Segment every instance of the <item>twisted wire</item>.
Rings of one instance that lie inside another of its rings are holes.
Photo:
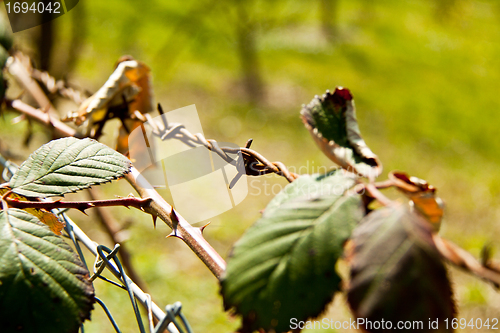
[[[185,128],[184,124],[178,123],[168,123],[164,115],[162,108],[158,104],[158,108],[163,122],[156,121],[150,114],[143,114],[138,111],[134,112],[133,116],[137,119],[151,126],[153,135],[163,140],[172,139],[177,139],[192,147],[200,145],[218,154],[222,159],[228,163],[236,166],[240,163],[243,163],[246,175],[253,176],[258,176],[271,173],[274,173],[285,178],[291,183],[299,176],[289,171],[283,163],[279,162],[271,162],[261,154],[250,148],[253,140],[249,139],[244,147],[237,148],[229,147],[220,147],[216,140],[211,139],[207,139],[200,133],[193,134]],[[233,159],[227,154],[238,154],[241,153],[243,161]],[[241,177],[241,174],[235,177]]]

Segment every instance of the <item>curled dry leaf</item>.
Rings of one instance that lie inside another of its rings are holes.
[[[429,184],[424,180],[414,177],[409,177],[406,173],[394,171],[389,173],[389,178],[397,188],[409,198],[412,204],[416,209],[420,213],[429,221],[436,232],[440,229],[441,222],[444,212],[444,204],[441,198],[437,197],[435,193],[436,192],[436,188]]]
[[[122,153],[126,153],[128,144],[128,136],[131,131],[142,123],[137,120],[131,119],[131,115],[136,111],[145,113],[153,111],[152,90],[150,79],[150,68],[142,62],[135,60],[129,56],[125,56],[120,59],[114,71],[102,87],[94,94],[82,103],[78,110],[70,113],[62,121],[73,121],[77,126],[86,123],[86,135],[97,138],[99,129],[107,120],[114,118],[121,118],[122,124],[117,142],[117,150]]]
[[[360,132],[356,117],[355,105],[351,94],[348,89],[338,87],[333,94],[328,91],[321,97],[317,96],[307,105],[304,105],[301,112],[301,117],[305,125],[322,151],[334,162],[343,168],[367,178],[372,179],[376,178],[382,171],[382,166],[378,158],[370,149],[362,138]]]

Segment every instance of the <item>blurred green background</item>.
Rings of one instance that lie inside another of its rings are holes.
[[[441,234],[478,256],[485,243],[500,249],[500,161],[498,131],[500,120],[499,82],[500,64],[500,2],[493,0],[385,0],[293,0],[225,0],[115,1],[82,0],[72,11],[49,24],[15,34],[17,47],[31,55],[37,65],[83,89],[95,92],[111,73],[115,62],[122,54],[131,54],[152,68],[156,101],[161,103],[166,111],[196,103],[206,137],[243,145],[248,138],[254,138],[253,148],[273,161],[280,161],[302,173],[318,172],[320,166],[334,167],[317,148],[297,116],[302,103],[309,103],[313,96],[340,85],[349,88],[354,95],[361,130],[368,144],[384,164],[383,180],[390,170],[403,170],[436,186],[447,207]],[[224,313],[216,279],[180,240],[163,238],[171,230],[161,225],[154,231],[150,218],[138,212],[113,208],[113,214],[130,236],[126,244],[133,253],[133,262],[160,307],[179,300],[195,332],[231,332],[239,326],[239,320]],[[286,185],[286,180],[275,176],[248,179],[251,194],[237,207],[213,219],[204,235],[225,258],[231,246],[257,218],[275,191]],[[500,296],[492,287],[455,269],[450,269],[460,318],[499,318]],[[9,125],[15,115],[8,113],[0,123],[2,145],[24,158],[51,136],[35,124],[34,137],[26,148],[22,146],[23,132],[28,124]],[[124,333],[138,331],[126,293],[103,282],[96,282],[97,295],[107,303]],[[111,242],[95,221],[76,213],[72,215],[95,240],[112,247]],[[112,327],[97,306],[86,326],[86,332],[113,332]],[[343,295],[338,295],[323,317],[342,320],[350,317]],[[101,187],[106,196],[126,195],[134,190],[124,181]],[[110,124],[104,141],[112,145],[115,128]],[[76,106],[58,103],[62,113]],[[347,268],[342,262],[338,268],[347,276]]]

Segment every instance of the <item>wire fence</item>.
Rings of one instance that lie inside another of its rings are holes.
[[[101,280],[127,292],[138,326],[139,332],[144,333],[148,331],[151,333],[158,333],[166,331],[173,333],[191,333],[193,332],[186,318],[181,311],[183,305],[179,302],[166,306],[164,311],[156,304],[152,300],[150,295],[146,293],[133,282],[126,274],[117,256],[120,249],[120,244],[116,244],[113,249],[100,245],[94,241],[73,221],[64,213],[67,210],[60,209],[51,211],[65,222],[64,236],[70,239],[73,244],[80,259],[84,264],[86,268],[90,271],[84,256],[82,244],[95,258],[90,279],[93,282],[97,279]],[[19,167],[0,154],[0,164],[3,168],[1,175],[4,181],[9,181]],[[104,301],[95,296],[96,303],[100,305],[114,329],[117,333],[121,333],[119,326]],[[148,330],[146,330],[139,308],[138,301],[145,308],[147,315]],[[109,271],[118,279],[119,283],[102,276],[105,270]],[[84,327],[83,323],[79,330],[84,333]],[[153,319],[157,320],[156,326]]]

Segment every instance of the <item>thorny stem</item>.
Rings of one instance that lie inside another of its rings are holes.
[[[226,263],[221,257],[202,236],[202,229],[191,226],[185,219],[176,212],[173,219],[172,216],[173,208],[162,198],[148,181],[142,176],[138,170],[132,167],[131,172],[124,176],[127,180],[142,197],[148,197],[153,199],[150,204],[143,209],[154,216],[157,216],[173,229],[173,235],[183,240],[192,250],[206,265],[216,277],[220,279],[226,267]]]
[[[105,200],[85,201],[56,201],[44,202],[22,201],[16,198],[8,197],[9,192],[1,198],[6,201],[10,207],[21,209],[31,208],[48,210],[70,208],[77,209],[83,212],[88,208],[99,207],[119,206],[132,207],[142,210],[153,200],[150,198],[141,199],[132,197]]]

